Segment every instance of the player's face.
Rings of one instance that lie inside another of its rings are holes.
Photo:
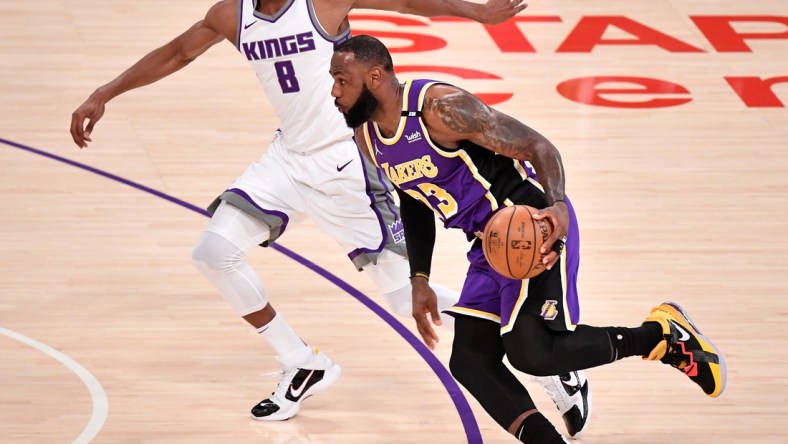
[[[356,128],[370,119],[378,106],[379,102],[367,87],[364,81],[365,67],[357,64],[353,61],[353,54],[337,53],[332,57],[330,72],[335,81],[332,90],[332,95],[335,99],[335,104],[340,112],[344,115],[347,125],[352,128]]]
[[[352,128],[357,128],[369,120],[370,120],[378,106],[379,102],[367,87],[362,83],[362,90],[359,96],[349,109],[343,112],[347,125]]]

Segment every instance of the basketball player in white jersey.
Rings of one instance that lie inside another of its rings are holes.
[[[488,0],[487,5],[455,0],[226,0],[216,3],[199,22],[167,44],[148,54],[118,77],[97,89],[72,115],[71,132],[76,145],[85,148],[95,124],[103,115],[106,102],[125,92],[157,81],[181,69],[221,40],[232,42],[253,68],[282,123],[265,154],[230,185],[209,208],[213,215],[193,252],[194,263],[245,320],[272,346],[285,373],[274,393],[251,409],[253,418],[261,420],[284,420],[296,415],[303,400],[336,382],[341,368],[323,353],[304,343],[269,302],[265,286],[246,261],[247,254],[258,245],[267,245],[308,215],[344,248],[355,267],[368,273],[397,315],[426,317],[427,313],[412,313],[408,263],[405,256],[404,234],[387,183],[373,166],[361,156],[342,117],[335,111],[330,93],[333,80],[327,74],[334,45],[351,36],[347,15],[352,8],[380,9],[428,16],[453,15],[491,24],[502,22],[527,7],[518,0]],[[435,313],[454,304],[459,296],[455,292],[432,285],[436,292],[431,310]],[[438,338],[432,328],[420,331],[431,348]]]

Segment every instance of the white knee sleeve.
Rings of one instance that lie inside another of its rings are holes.
[[[365,266],[363,271],[369,276],[376,285],[380,293],[385,294],[394,292],[405,287],[410,287],[409,276],[410,271],[407,259],[399,255],[388,250],[384,250],[378,255],[376,264],[369,264]]]
[[[409,266],[406,259],[385,249],[379,256],[377,264],[365,267],[364,271],[372,278],[387,301],[393,313],[401,317],[412,317],[412,289],[409,278]],[[453,324],[453,317],[442,313],[442,311],[454,305],[460,297],[458,293],[440,285],[431,283],[430,285],[437,295],[438,308],[444,326],[452,328]]]
[[[226,204],[222,204],[217,211],[192,252],[192,258],[196,268],[215,285],[222,295],[241,316],[261,310],[268,304],[265,286],[246,261],[247,252],[257,245],[257,239],[266,239],[268,235],[267,231],[260,228],[250,216]],[[231,233],[229,239],[220,233]]]
[[[393,292],[383,294],[389,305],[389,307],[393,314],[400,317],[408,317],[412,315],[412,287],[409,285]]]
[[[412,317],[412,288],[409,283],[407,287],[388,293],[383,294],[389,304],[391,311],[398,316],[403,317]],[[444,327],[453,328],[454,320],[452,316],[443,313],[444,310],[453,306],[459,300],[459,294],[447,288],[440,285],[431,283],[430,287],[435,291],[437,299],[438,309]]]

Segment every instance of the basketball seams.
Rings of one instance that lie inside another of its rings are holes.
[[[530,217],[532,222],[531,226],[533,230],[533,236],[532,234],[533,244],[532,246],[534,250],[531,256],[531,261],[527,269],[526,276],[522,279],[527,279],[533,270],[533,269],[537,255],[541,256],[537,250],[536,250],[538,242],[537,239],[537,222],[532,218],[533,214],[527,206],[524,206],[524,208]]]
[[[509,251],[510,239],[510,235],[513,221],[517,220],[516,219],[516,214],[518,210],[518,206],[514,206],[514,210],[510,214],[507,228],[506,233],[505,244],[504,242],[505,250],[504,248],[505,253],[507,268],[509,275],[513,276],[514,274],[511,268]]]
[[[491,216],[485,227],[482,238],[482,250],[488,264],[499,274],[514,280],[525,280],[535,277],[545,270],[541,262],[543,257],[539,251],[545,239],[542,235],[549,236],[550,226],[542,220],[541,224],[532,217],[539,210],[525,205],[513,205],[501,208]],[[524,257],[530,253],[530,258]],[[526,227],[529,222],[531,227]],[[517,232],[513,232],[513,227]]]

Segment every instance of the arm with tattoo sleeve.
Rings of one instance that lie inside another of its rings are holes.
[[[427,103],[429,123],[438,126],[441,132],[456,140],[469,140],[481,146],[511,158],[528,161],[534,166],[545,191],[547,201],[551,204],[564,199],[564,171],[560,154],[554,145],[542,135],[514,118],[489,107],[471,93],[452,87],[449,93],[442,94]],[[441,88],[446,91],[449,86]]]
[[[551,251],[557,241],[563,242],[567,234],[570,220],[568,207],[565,200],[565,184],[564,171],[560,154],[553,144],[536,131],[517,120],[486,105],[473,95],[456,87],[446,86],[433,86],[428,92],[425,108],[424,118],[430,130],[430,134],[433,139],[448,146],[456,146],[460,141],[467,140],[492,151],[511,158],[530,162],[535,169],[549,205],[532,216],[535,220],[548,219],[554,229],[541,248],[541,252],[546,254],[543,258],[543,262],[548,270],[557,262],[559,256],[558,251]]]

